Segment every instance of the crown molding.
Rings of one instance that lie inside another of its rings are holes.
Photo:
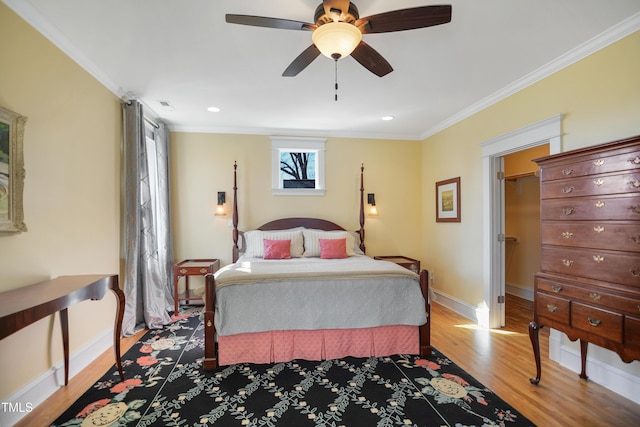
[[[612,44],[640,30],[640,13],[637,13],[580,45],[552,61],[517,80],[509,85],[452,116],[427,130],[421,135],[420,139],[425,139],[473,115],[522,90]]]

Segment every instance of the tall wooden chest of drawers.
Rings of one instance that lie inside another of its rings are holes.
[[[547,326],[563,332],[572,340],[580,339],[582,366],[580,377],[586,378],[585,368],[588,342],[617,352],[624,362],[640,359],[640,135],[632,138],[536,159],[541,171],[541,271],[535,276],[534,319],[528,327],[535,357],[537,376],[530,381],[536,385],[540,380],[541,370],[538,332],[540,327]]]

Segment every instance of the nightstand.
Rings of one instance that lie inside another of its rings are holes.
[[[375,256],[374,259],[379,260],[383,260],[393,262],[416,273],[420,273],[420,261],[415,259],[399,255],[395,256]]]
[[[175,264],[174,269],[174,314],[179,313],[179,306],[181,302],[186,303],[193,303],[195,299],[199,304],[203,303],[201,296],[192,296],[189,287],[189,276],[204,276],[209,273],[215,273],[220,267],[220,263],[219,259],[187,259]],[[185,278],[185,291],[179,295],[178,286],[179,279],[184,276]]]

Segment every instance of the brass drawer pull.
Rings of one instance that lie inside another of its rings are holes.
[[[635,188],[639,188],[640,186],[640,180],[639,180],[636,178],[633,179],[635,180],[629,181],[629,185],[630,185]]]
[[[564,169],[563,171],[562,169],[562,174],[566,176],[571,174],[573,173],[573,169]]]
[[[627,161],[634,165],[640,165],[640,156],[636,156],[635,158],[631,159],[630,159]]]
[[[205,274],[209,271],[205,268],[201,268],[200,271],[200,273]]]
[[[564,289],[561,286],[551,285],[552,291],[555,293],[559,293]]]
[[[633,213],[640,214],[640,205],[635,205],[637,206],[631,206],[630,209],[631,209]]]
[[[603,185],[604,184],[604,180],[601,178],[599,178],[593,181],[594,185],[598,186],[598,187]]]
[[[640,268],[635,268],[630,270],[631,274],[635,277],[640,277]]]
[[[563,259],[562,262],[566,267],[570,267],[573,263],[574,262],[573,260],[569,260]]]
[[[594,232],[601,233],[606,230],[605,229],[605,228],[601,226],[597,226],[593,228]]]
[[[599,201],[598,201],[593,205],[597,208],[601,208],[605,206],[605,202]]]
[[[598,166],[602,166],[605,162],[605,160],[603,159],[599,159],[593,162],[594,165],[600,167]]]
[[[636,235],[634,236],[630,236],[630,239],[636,244],[640,244],[640,235]]]
[[[208,320],[207,323],[207,327],[211,327],[212,325],[212,324],[211,320]]]
[[[182,275],[183,273],[183,275],[187,273],[188,270],[183,268],[184,269],[179,270]]]
[[[557,311],[557,307],[550,304],[547,304],[547,308],[549,312],[554,313]]]
[[[593,292],[589,294],[590,298],[594,301],[599,301],[601,298],[602,297],[598,294]]]
[[[563,214],[568,216],[574,213],[575,209],[571,207],[565,207],[567,208],[563,208],[562,211]]]
[[[569,239],[573,237],[575,235],[571,232],[566,231],[568,232],[562,232],[562,237],[566,238],[564,239]]]
[[[594,261],[598,263],[604,262],[605,258],[603,256],[599,255],[594,255],[593,258]]]
[[[563,193],[568,194],[572,192],[575,188],[576,187],[570,186],[566,186],[568,187],[564,187],[562,190]]]
[[[588,321],[590,325],[596,327],[600,325],[602,321],[594,318],[588,317]]]

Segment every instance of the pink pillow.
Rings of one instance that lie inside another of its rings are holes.
[[[290,259],[291,257],[290,252],[291,240],[274,240],[264,239],[264,259]]]
[[[339,259],[348,257],[346,250],[346,237],[341,239],[319,239],[320,251],[320,259]]]

